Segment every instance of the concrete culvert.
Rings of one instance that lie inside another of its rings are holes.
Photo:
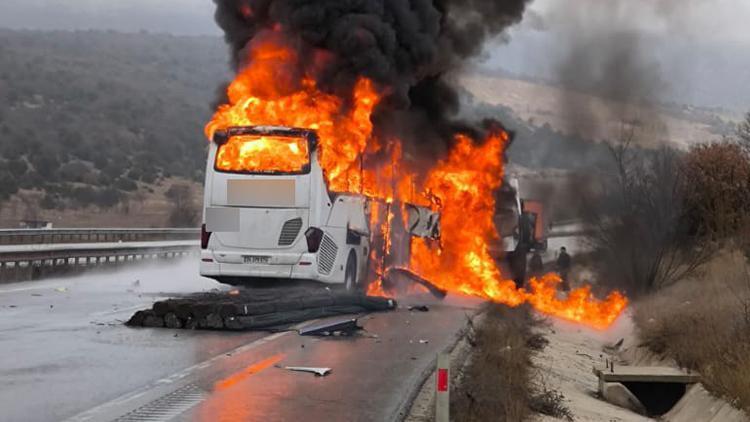
[[[662,416],[671,410],[682,398],[686,394],[688,386],[699,382],[699,376],[695,374],[687,374],[677,369],[668,367],[651,367],[613,366],[608,368],[595,368],[594,372],[599,379],[599,393],[607,402],[650,416]]]
[[[674,407],[685,394],[687,390],[687,384],[683,383],[657,382],[626,382],[622,384],[644,405],[647,415],[652,416],[661,416],[665,414]]]

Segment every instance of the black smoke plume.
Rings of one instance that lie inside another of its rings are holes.
[[[480,53],[485,41],[521,20],[526,6],[532,0],[214,0],[217,6],[216,21],[225,33],[225,38],[232,52],[232,64],[236,70],[245,65],[246,49],[250,42],[273,28],[279,28],[293,40],[302,57],[314,57],[316,53],[325,52],[326,60],[322,63],[303,63],[305,74],[313,73],[321,89],[336,93],[350,92],[355,81],[362,76],[372,79],[388,94],[372,118],[380,135],[396,135],[412,146],[426,147],[414,152],[439,154],[454,132],[466,129],[469,125],[454,118],[459,108],[458,96],[447,78],[468,59]]]

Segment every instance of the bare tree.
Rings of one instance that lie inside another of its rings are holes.
[[[744,120],[740,123],[737,129],[737,134],[740,144],[746,152],[750,153],[750,111],[745,116]]]
[[[631,294],[641,294],[673,283],[693,273],[712,256],[712,248],[704,247],[698,236],[692,236],[685,226],[683,200],[685,186],[678,153],[668,148],[652,151],[636,150],[633,146],[634,132],[626,127],[617,143],[610,144],[613,160],[613,172],[601,182],[605,184],[601,195],[588,199],[587,220],[593,229],[589,237],[595,253],[604,281],[625,289]]]

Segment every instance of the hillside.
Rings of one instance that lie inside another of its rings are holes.
[[[535,126],[547,126],[554,130],[568,135],[596,141],[617,139],[623,122],[632,123],[638,128],[638,134],[642,145],[651,147],[667,143],[682,149],[698,143],[720,140],[722,136],[734,134],[733,120],[740,118],[722,111],[670,104],[651,105],[629,104],[587,93],[539,82],[524,81],[504,76],[476,73],[462,76],[460,83],[481,103],[505,107],[511,110],[516,118]]]
[[[60,32],[14,31],[0,29],[0,227],[15,227],[22,218],[52,220],[56,226],[104,225],[117,226],[159,226],[177,224],[169,220],[173,205],[164,196],[174,184],[186,186],[197,211],[205,165],[204,124],[210,116],[218,85],[229,78],[225,45],[219,37],[181,37],[143,33],[134,34],[94,31]],[[508,154],[514,166],[534,170],[543,169],[584,170],[605,165],[611,157],[607,146],[589,139],[602,140],[608,133],[572,133],[566,126],[557,101],[562,89],[505,78],[469,75],[459,80],[464,86],[465,116],[473,122],[486,117],[499,118],[518,135]],[[667,122],[669,136],[689,143],[713,138],[727,127],[720,119],[662,109],[660,121]],[[612,107],[605,99],[577,93],[573,100],[593,104],[592,109]]]
[[[21,190],[41,193],[41,206],[46,209],[80,208],[93,205],[110,207],[120,203],[133,191],[154,191],[153,186],[168,178],[197,181],[203,177],[205,144],[201,129],[211,114],[210,106],[219,82],[227,78],[226,51],[221,39],[210,37],[180,37],[146,34],[122,34],[111,32],[45,32],[0,30],[0,201]]]

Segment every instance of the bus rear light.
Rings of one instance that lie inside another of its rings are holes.
[[[300,264],[298,265],[303,266],[311,266],[312,264],[312,262],[302,261],[298,263]]]
[[[202,224],[201,229],[201,249],[207,249],[208,245],[212,232],[208,232],[206,229],[206,224]]]
[[[311,227],[306,230],[305,235],[307,242],[308,248],[308,252],[312,253],[316,253],[319,249],[324,234],[322,230],[315,227]]]

